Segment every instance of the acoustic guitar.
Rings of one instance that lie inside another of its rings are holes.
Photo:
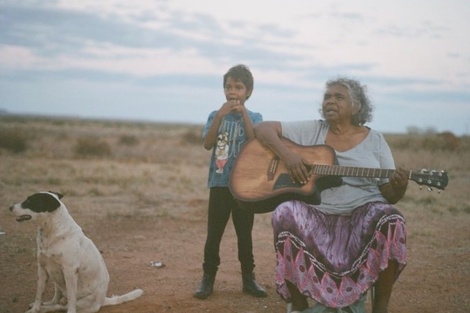
[[[294,152],[298,154],[309,163],[310,179],[306,184],[299,184],[292,181],[284,164],[271,150],[255,138],[245,144],[235,162],[232,171],[229,183],[230,191],[242,207],[256,213],[265,213],[273,211],[280,203],[289,200],[300,200],[312,204],[321,204],[321,191],[327,188],[336,187],[342,184],[342,177],[358,177],[381,178],[389,177],[394,173],[395,169],[364,168],[360,167],[338,166],[334,149],[326,145],[301,146],[285,138],[281,138],[285,145]],[[429,170],[409,171],[409,179],[416,182],[417,184],[444,190],[448,183],[447,173],[443,171]]]

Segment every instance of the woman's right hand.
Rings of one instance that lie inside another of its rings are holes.
[[[297,154],[291,151],[285,155],[283,160],[291,178],[292,182],[299,183],[303,185],[309,181],[309,171],[307,167],[308,163]]]
[[[308,167],[309,163],[300,156],[289,149],[281,140],[282,132],[281,123],[277,121],[266,121],[255,125],[255,134],[262,144],[270,148],[283,162],[293,183],[306,184],[309,180],[310,176]]]

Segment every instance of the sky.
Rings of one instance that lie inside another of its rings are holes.
[[[244,63],[251,69],[255,82],[253,95],[245,104],[250,110],[263,113],[264,120],[279,120],[290,121],[321,118],[319,110],[326,80],[345,75],[357,79],[366,86],[374,107],[373,120],[366,125],[385,133],[405,133],[412,130],[437,132],[450,131],[457,135],[470,135],[470,2],[466,0],[378,0],[332,1],[294,0],[240,0],[236,1],[176,0],[0,0],[0,112],[66,116],[84,118],[115,119],[204,124],[210,112],[219,108],[225,101],[222,85],[223,76],[231,66]]]

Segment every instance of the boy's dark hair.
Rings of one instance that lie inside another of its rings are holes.
[[[225,89],[225,85],[228,78],[229,77],[236,81],[240,81],[244,84],[248,91],[253,91],[254,83],[253,75],[252,74],[248,66],[241,64],[234,66],[228,70],[226,74],[223,77],[223,86]],[[248,95],[247,100],[249,97]]]

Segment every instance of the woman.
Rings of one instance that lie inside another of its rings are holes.
[[[277,259],[276,278],[277,291],[284,300],[292,303],[292,310],[301,311],[308,308],[308,296],[316,301],[315,312],[330,312],[329,308],[343,308],[342,312],[357,312],[357,307],[370,287],[375,286],[373,313],[386,313],[394,282],[406,263],[406,231],[404,218],[398,210],[392,206],[404,197],[408,183],[407,171],[400,168],[389,178],[344,177],[341,186],[323,190],[320,205],[313,205],[298,201],[288,201],[279,205],[273,213],[272,220]],[[358,81],[347,78],[339,78],[327,82],[321,109],[324,120],[317,120],[294,122],[262,122],[255,127],[255,134],[262,143],[270,148],[285,164],[293,181],[304,185],[309,179],[307,162],[299,155],[289,150],[279,138],[284,137],[301,145],[325,144],[334,148],[339,164],[343,166],[394,169],[395,165],[391,151],[382,134],[363,125],[371,119],[372,108],[365,89]]]

